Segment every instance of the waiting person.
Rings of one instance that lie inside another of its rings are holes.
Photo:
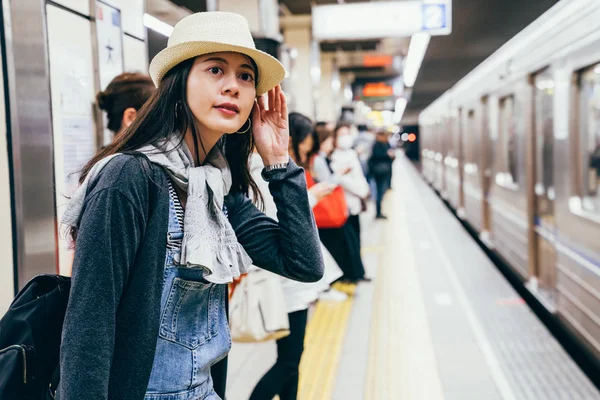
[[[319,235],[323,243],[337,262],[344,274],[342,281],[350,283],[356,283],[360,281],[371,281],[366,276],[360,253],[360,239],[357,233],[357,227],[352,225],[350,218],[342,228],[319,228]],[[358,187],[354,188],[354,183],[350,181],[356,177],[356,168],[342,165],[339,170],[334,171],[334,164],[331,157],[335,149],[334,133],[327,129],[320,129],[316,135],[316,140],[319,151],[313,158],[311,168],[315,182],[326,182],[342,186],[346,191],[346,187],[351,187],[359,193],[368,192],[368,186],[364,190],[364,178],[358,169],[360,176],[363,182],[359,182]]]
[[[369,186],[361,167],[360,161],[356,152],[352,147],[355,141],[350,130],[350,125],[346,124],[338,124],[335,129],[333,135],[335,149],[331,156],[331,168],[334,172],[334,181],[337,172],[344,173],[339,175],[339,183],[344,189],[345,196],[348,207],[349,214],[348,221],[355,230],[360,244],[360,238],[361,232],[359,215],[366,210],[366,202],[369,195]]]
[[[132,124],[141,108],[151,96],[155,93],[156,89],[150,77],[144,74],[139,73],[125,72],[115,77],[109,84],[104,91],[100,91],[96,96],[96,100],[99,108],[107,113],[107,128],[117,136]]]
[[[388,219],[385,215],[382,214],[382,204],[383,198],[390,186],[389,183],[391,180],[392,168],[392,164],[395,157],[393,150],[390,147],[388,140],[388,134],[384,131],[379,131],[376,136],[376,141],[373,147],[371,158],[369,160],[369,170],[371,175],[375,181],[377,190],[376,197],[376,219]]]
[[[357,154],[359,158],[364,175],[368,180],[368,161],[370,157],[375,140],[374,136],[369,130],[367,125],[361,124],[357,126],[358,131],[358,135],[354,141],[353,147]]]
[[[292,279],[309,282],[320,280],[323,270],[321,252],[307,196],[304,172],[288,156],[289,133],[286,100],[278,85],[285,76],[284,68],[276,59],[255,49],[247,21],[235,13],[196,13],[176,24],[168,47],[153,58],[149,71],[158,88],[130,126],[83,168],[80,187],[69,204],[63,223],[70,227],[76,245],[70,296],[63,327],[60,360],[61,380],[58,391],[60,400],[99,399],[221,399],[214,391],[210,367],[228,354],[231,342],[226,313],[227,284],[253,264]],[[247,196],[249,189],[259,194],[248,168],[249,153],[255,145],[265,166],[263,173],[278,211],[279,223],[261,213]],[[264,93],[268,93],[268,111],[265,106]]]

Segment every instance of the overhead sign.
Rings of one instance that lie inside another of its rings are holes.
[[[452,23],[452,0],[408,0],[406,1],[389,1],[326,5],[315,5],[312,9],[312,26],[314,39],[319,41],[330,40],[359,40],[398,37],[406,37],[418,32],[426,32],[432,35],[447,35],[451,33]]]
[[[368,54],[363,56],[363,67],[387,67],[393,65],[393,57],[389,55],[378,55]]]
[[[385,97],[394,95],[393,87],[388,85],[383,82],[376,83],[367,83],[364,87],[361,94],[365,97]]]

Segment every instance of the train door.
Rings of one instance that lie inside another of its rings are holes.
[[[463,138],[464,132],[463,134],[462,108],[459,108],[457,115],[455,118],[456,140],[456,150],[458,162],[457,166],[458,170],[459,178],[459,207],[457,212],[464,218],[464,209],[465,205],[464,192],[464,163]]]
[[[482,173],[482,227],[481,238],[488,245],[490,245],[489,237],[491,230],[491,209],[489,199],[489,195],[492,183],[493,169],[493,156],[490,127],[490,102],[488,97],[483,97],[481,106],[482,116],[481,126],[482,132],[481,139],[482,147],[480,152]]]
[[[554,202],[555,196],[554,187],[553,164],[554,131],[553,126],[553,107],[555,82],[550,70],[543,70],[534,77],[534,135],[535,144],[534,148],[535,172],[535,201],[534,224],[536,252],[537,258],[536,272],[538,294],[549,303],[550,309],[554,309],[556,302],[556,259]]]

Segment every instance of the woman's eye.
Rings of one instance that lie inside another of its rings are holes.
[[[214,75],[219,75],[217,74],[221,73],[221,68],[217,67],[213,67],[208,70]]]
[[[254,79],[254,78],[251,74],[247,73],[244,73],[240,75],[240,78],[244,81],[248,82],[252,82]]]

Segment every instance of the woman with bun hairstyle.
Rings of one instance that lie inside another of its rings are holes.
[[[80,186],[71,199],[62,222],[69,227],[76,244],[71,289],[62,334],[58,396],[62,400],[98,399],[157,400],[218,400],[210,368],[229,353],[231,342],[226,312],[227,285],[253,264],[288,278],[306,282],[318,281],[323,275],[323,263],[317,233],[307,195],[304,171],[289,158],[288,147],[289,134],[286,100],[279,86],[286,72],[278,60],[256,49],[246,19],[234,13],[208,12],[189,15],[175,26],[167,47],[152,60],[149,71],[157,89],[129,126],[83,168]],[[277,208],[278,223],[262,213],[247,196],[249,190],[258,194],[247,163],[254,145],[265,166],[262,173]]]
[[[150,77],[144,74],[133,72],[125,72],[115,77],[109,84],[104,91],[99,92],[96,96],[98,107],[107,114],[107,128],[115,134],[115,136],[121,133],[132,124],[141,108],[151,96],[155,93],[156,89]]]

